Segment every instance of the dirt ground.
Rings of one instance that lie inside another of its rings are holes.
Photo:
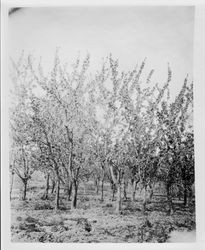
[[[141,207],[140,196],[134,202],[129,199],[123,201],[123,210],[121,215],[115,213],[115,202],[111,200],[110,186],[105,184],[105,197],[104,202],[100,202],[100,194],[96,196],[93,184],[90,182],[85,184],[85,191],[81,185],[79,192],[77,210],[70,211],[70,202],[65,199],[65,195],[62,189],[61,196],[61,210],[57,211],[53,211],[54,195],[50,195],[48,200],[41,199],[44,190],[43,183],[43,179],[39,178],[35,183],[31,181],[28,191],[28,197],[26,201],[19,200],[19,184],[17,180],[14,188],[11,203],[11,238],[12,242],[92,242],[108,242],[112,243],[123,242],[177,242],[177,234],[188,232],[195,236],[195,216],[194,205],[188,208],[183,208],[182,201],[174,200],[175,211],[172,216],[167,216],[167,210],[166,197],[155,193],[151,202],[147,207],[147,213],[144,215],[141,211]],[[129,193],[127,197],[132,197]],[[186,237],[183,237],[184,241],[186,241]],[[192,237],[193,241],[196,237]]]

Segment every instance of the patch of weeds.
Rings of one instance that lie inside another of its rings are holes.
[[[22,217],[20,216],[19,216],[15,219],[18,221],[22,221]]]
[[[25,230],[27,232],[41,232],[41,229],[39,228],[38,227],[35,223],[27,223],[29,224],[25,223],[20,223],[19,226],[20,231],[21,230]]]
[[[39,221],[39,220],[29,216],[25,219],[25,222],[30,223],[38,223]]]
[[[86,202],[90,200],[89,197],[86,197],[82,196],[82,198],[81,196],[79,200],[82,202]]]
[[[34,210],[50,210],[54,208],[49,204],[51,203],[36,203],[34,206]]]
[[[188,231],[190,231],[196,228],[196,226],[195,221],[191,218],[188,217],[184,218],[179,218],[175,221],[175,225],[180,228],[187,228]]]
[[[50,221],[43,222],[43,225],[46,226],[63,226],[64,224],[65,223],[61,220],[57,220],[53,219]]]
[[[79,225],[83,227],[85,231],[90,232],[92,229],[92,225],[90,224],[86,218],[79,218],[77,221],[77,225]]]
[[[91,208],[91,207],[90,203],[79,203],[78,208],[80,209],[87,210]]]
[[[40,238],[39,236],[38,241],[43,243],[46,242],[55,242],[55,239],[52,233],[44,233]]]
[[[107,208],[113,207],[113,204],[112,203],[108,203],[103,207],[109,207]]]

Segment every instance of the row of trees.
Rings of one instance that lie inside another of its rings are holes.
[[[136,188],[140,186],[144,191],[143,209],[146,210],[147,198],[147,193],[152,194],[154,185],[159,182],[164,183],[170,210],[173,210],[172,202],[173,192],[179,187],[183,189],[185,206],[194,180],[194,148],[192,124],[193,94],[193,85],[188,83],[187,77],[180,91],[174,98],[170,96],[169,86],[172,78],[172,72],[168,66],[168,79],[163,85],[153,84],[151,80],[154,70],[151,70],[146,78],[145,73],[145,60],[139,67],[127,72],[120,71],[118,63],[111,55],[105,59],[100,70],[90,74],[89,69],[90,59],[89,55],[82,61],[78,58],[70,71],[61,63],[58,55],[56,54],[52,70],[46,76],[41,65],[36,65],[30,55],[26,58],[22,56],[17,63],[12,61],[11,77],[13,85],[12,90],[12,103],[10,111],[10,128],[11,136],[10,165],[11,171],[19,176],[24,186],[23,200],[26,198],[27,184],[35,170],[41,171],[46,177],[45,199],[48,197],[49,181],[51,178],[56,191],[55,208],[59,208],[60,187],[64,187],[68,199],[72,201],[72,208],[76,208],[79,183],[89,179],[94,180],[97,193],[101,184],[101,198],[103,202],[104,183],[108,181],[111,185],[113,198],[117,190],[116,210],[121,212],[122,206],[122,192],[126,198],[126,191],[128,184],[132,186],[132,198],[135,199]]]

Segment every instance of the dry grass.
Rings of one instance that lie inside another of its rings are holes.
[[[18,199],[17,192],[17,188],[14,192],[14,196],[11,203],[12,223],[11,227],[12,239],[13,242],[116,242],[164,242],[168,241],[171,233],[177,231],[193,230],[195,227],[195,213],[189,209],[186,210],[181,207],[171,216],[167,216],[165,203],[161,202],[154,198],[154,202],[149,204],[146,216],[141,211],[141,205],[139,201],[134,202],[128,201],[123,201],[123,211],[121,215],[115,213],[115,202],[111,202],[111,195],[109,189],[109,185],[105,187],[105,202],[100,202],[100,195],[94,194],[94,188],[88,182],[85,195],[82,188],[79,192],[78,209],[70,211],[70,202],[65,199],[65,195],[61,192],[61,210],[57,211],[53,211],[53,202],[54,196],[50,195],[49,200],[44,200],[40,199],[42,193],[40,188],[30,188],[27,201],[22,201]]]

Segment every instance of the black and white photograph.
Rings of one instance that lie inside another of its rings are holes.
[[[192,243],[196,242],[196,180],[194,110],[194,40],[195,6],[170,5],[124,5],[38,6],[21,7],[14,5],[8,8],[8,77],[9,81],[8,106],[8,131],[9,135],[7,172],[9,181],[8,185],[10,242],[15,243]]]

